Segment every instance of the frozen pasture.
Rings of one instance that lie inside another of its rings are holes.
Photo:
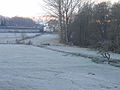
[[[87,48],[83,48],[75,46],[70,46],[62,44],[58,41],[60,41],[59,36],[58,34],[41,34],[41,35],[35,38],[28,39],[26,40],[22,40],[27,43],[29,41],[31,41],[33,45],[46,45],[46,47],[47,47],[54,50],[59,51],[61,51],[66,52],[79,54],[86,55],[89,57],[89,56],[96,57],[102,57],[98,52],[97,50]],[[120,54],[110,53],[112,59],[116,59],[120,60]]]
[[[69,55],[67,56],[63,53],[56,52],[41,48],[31,46],[19,45],[0,45],[0,90],[120,90],[120,69],[112,66],[93,63],[91,60],[81,57],[71,56]]]
[[[46,33],[42,34],[39,36],[35,38],[24,40],[24,42],[32,41],[31,42],[33,43],[31,44],[38,45],[45,45],[49,44],[51,46],[63,46],[63,44],[59,43],[60,39],[59,40],[59,35],[57,34],[51,34]]]
[[[115,67],[107,64],[97,64],[91,61],[90,59],[79,56],[76,56],[68,54],[61,52],[57,52],[58,49],[59,50],[70,52],[81,53],[91,55],[95,55],[96,57],[95,51],[92,51],[88,49],[75,47],[70,47],[59,44],[58,39],[59,39],[57,35],[53,34],[45,34],[38,37],[31,39],[32,43],[37,45],[50,43],[50,46],[40,47],[33,46],[29,45],[18,45],[0,44],[0,90],[120,90],[120,68]],[[51,49],[55,49],[56,51],[55,51]],[[117,56],[120,56],[118,53]]]
[[[17,38],[17,40],[20,40],[24,37],[28,37],[33,36],[39,33],[0,33],[0,43],[15,43]]]

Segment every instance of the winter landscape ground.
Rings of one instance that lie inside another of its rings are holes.
[[[120,68],[112,65],[104,64],[106,63],[99,64],[95,63],[92,61],[92,57],[98,59],[98,57],[102,59],[102,58],[97,52],[97,51],[85,48],[81,48],[74,46],[67,46],[59,43],[59,38],[57,34],[44,34],[37,36],[36,37],[24,40],[22,37],[24,35],[18,34],[3,33],[1,34],[0,35],[0,85],[0,90],[120,90]],[[27,42],[31,41],[32,45],[10,44],[11,42],[14,43],[16,42],[16,39],[21,40],[21,42],[27,43]],[[112,60],[120,60],[120,55],[111,53],[111,56]],[[37,34],[27,34],[25,36],[34,36]],[[8,43],[6,44],[1,44],[3,43]]]

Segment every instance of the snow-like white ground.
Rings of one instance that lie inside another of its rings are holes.
[[[31,40],[31,41],[34,45],[38,45],[49,44],[52,46],[60,46],[64,45],[59,43],[60,39],[59,41],[59,35],[57,34],[46,34],[46,33],[38,37],[32,39],[25,40],[25,42],[28,42],[30,40]]]
[[[31,46],[7,45],[0,45],[0,90],[120,90],[120,69],[111,66],[93,63],[91,60],[85,58],[73,56],[65,56],[64,54],[56,52],[41,48]]]
[[[0,45],[0,90],[120,90],[120,68],[115,67],[105,64],[98,64],[94,63],[89,59],[81,57],[75,56],[67,55],[64,53],[62,53],[46,49],[46,48],[23,45]],[[49,34],[49,35],[46,34],[42,36],[36,37],[38,39],[30,39],[33,43],[38,45],[40,44],[51,43],[49,44],[53,46],[47,46],[50,48],[67,51],[79,53],[79,49],[81,53],[85,52],[92,55],[91,51],[87,49],[82,49],[75,47],[70,47],[62,45],[58,43],[58,36]],[[61,46],[56,46],[56,45],[60,45]]]
[[[78,53],[84,55],[96,57],[102,57],[101,54],[99,54],[97,50],[95,50],[87,48],[82,48],[74,46],[48,46],[49,48],[58,50],[63,51],[69,52],[72,53]],[[120,54],[110,53],[112,59],[116,59],[120,60]]]
[[[91,49],[86,48],[82,48],[74,46],[62,45],[64,44],[59,43],[59,36],[56,34],[44,34],[40,36],[32,39],[28,39],[24,41],[26,42],[30,41],[33,43],[31,44],[38,45],[51,44],[47,46],[45,46],[49,48],[58,50],[72,53],[78,53],[89,56],[98,57],[103,57],[98,53],[99,52]],[[112,59],[119,59],[120,61],[120,54],[118,54],[110,53]]]
[[[0,33],[0,43],[15,43],[17,38],[19,40],[20,38],[21,40],[23,36],[26,37],[33,36],[39,33]]]

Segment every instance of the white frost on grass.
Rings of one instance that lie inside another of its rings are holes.
[[[0,33],[0,43],[15,43],[17,38],[18,40],[22,39],[22,37],[23,35],[27,37],[33,36],[39,33]]]
[[[92,62],[88,59],[82,57],[70,56],[65,56],[64,53],[55,52],[53,51],[42,48],[35,47],[22,45],[0,45],[0,90],[120,90],[120,69],[108,65],[96,64]]]
[[[59,41],[60,41],[59,36],[58,34],[45,34],[47,33],[43,34],[37,37],[32,39],[24,40],[25,42],[29,42],[27,41],[31,40],[31,42],[35,45],[40,45],[49,44],[53,46],[57,46],[60,45],[60,46],[64,44],[60,44]]]
[[[49,48],[58,50],[72,53],[79,53],[77,54],[81,53],[80,54],[94,57],[103,57],[99,54],[97,53],[99,52],[88,48],[82,48],[74,46],[62,45],[64,44],[59,43],[60,39],[59,40],[59,35],[57,34],[44,34],[42,35],[32,39],[25,40],[25,42],[28,42],[29,40],[33,43],[31,44],[37,45],[50,44],[46,47],[50,47]],[[120,54],[110,53],[112,59],[116,59],[120,60]]]
[[[96,57],[103,57],[97,52],[99,51],[87,48],[83,48],[72,46],[48,46],[49,48],[58,50],[72,53],[76,53],[89,56]],[[116,59],[120,60],[120,54],[110,53],[112,59]]]

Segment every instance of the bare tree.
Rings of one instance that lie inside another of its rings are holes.
[[[76,11],[78,6],[79,4],[80,6],[81,0],[44,0],[47,4],[49,9],[51,10],[52,14],[55,14],[59,19],[59,27],[61,34],[60,32],[61,38],[61,40],[67,42],[68,42],[68,27],[72,19],[73,15],[74,12],[78,12]]]

